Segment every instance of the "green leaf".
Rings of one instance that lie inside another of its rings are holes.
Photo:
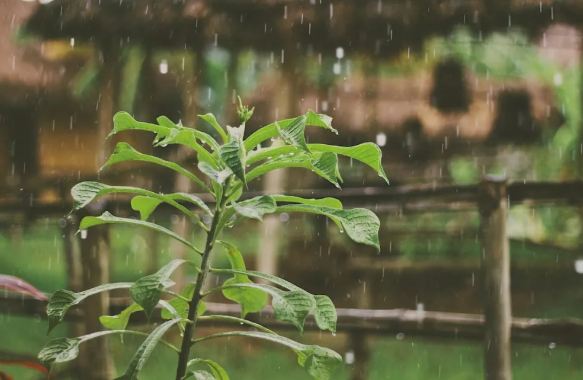
[[[266,140],[270,139],[279,135],[279,131],[275,122],[259,129],[246,139],[244,144],[247,152],[249,152],[260,143]],[[305,114],[306,118],[305,125],[318,126],[332,131],[337,134],[337,131],[331,127],[331,118],[325,115],[316,114],[310,110]],[[288,127],[289,124],[293,122],[296,118],[288,119],[277,122],[280,129],[284,129]]]
[[[157,157],[141,153],[126,143],[121,142],[116,145],[113,153],[105,164],[100,170],[104,168],[118,163],[132,161],[139,161],[153,163],[170,169],[184,175],[205,189],[210,192],[210,190],[207,185],[203,183],[200,179],[177,164],[161,159]]]
[[[292,157],[283,157],[266,162],[252,169],[247,175],[247,183],[265,174],[270,171],[285,168],[304,168],[309,169],[329,181],[337,187],[339,186],[336,175],[337,158],[326,153],[322,154],[314,154],[312,157],[305,154]]]
[[[388,183],[389,182],[382,166],[382,152],[376,144],[372,143],[365,143],[351,147],[345,147],[322,144],[307,144],[308,149],[312,152],[318,152],[322,153],[329,152],[345,156],[350,157],[367,165],[373,169]],[[259,161],[267,159],[274,159],[286,157],[290,159],[299,154],[304,152],[295,146],[276,146],[274,147],[264,148],[256,150],[250,152],[247,158],[246,164],[251,165]],[[336,177],[340,178],[339,173],[336,173]]]
[[[174,298],[168,302],[176,311],[181,317],[186,319],[188,314],[189,308],[189,303],[179,298]],[[188,283],[181,292],[181,296],[188,299],[192,299],[193,295],[194,295],[195,283]],[[161,319],[173,319],[174,317],[171,312],[164,308],[161,313]],[[202,315],[206,310],[206,305],[201,301],[198,307],[198,315]]]
[[[269,147],[265,148],[261,148],[250,151],[247,156],[246,165],[252,165],[259,161],[266,160],[279,159],[283,155],[287,155],[291,158],[297,154],[302,154],[306,153],[297,147],[288,145],[281,146],[275,142]]]
[[[318,214],[327,216],[333,219],[343,227],[347,234],[353,241],[373,246],[380,252],[380,246],[378,237],[378,233],[380,228],[380,222],[377,216],[370,210],[360,208],[347,210],[342,210],[325,207],[299,204],[300,205],[287,205],[278,207],[278,212],[302,212]]]
[[[184,377],[183,376],[183,380],[188,378],[193,377],[197,380],[216,380],[216,378],[210,373],[209,372],[200,370],[201,371],[188,371]]]
[[[308,145],[311,150],[316,152],[330,152],[353,158],[367,165],[376,171],[379,176],[389,183],[389,181],[384,171],[382,164],[382,152],[376,144],[368,142],[351,147],[334,146],[323,144],[310,144]]]
[[[52,364],[66,362],[73,360],[79,355],[79,346],[82,341],[82,338],[68,338],[64,337],[51,340],[42,348],[38,355],[38,360],[47,368]]]
[[[131,201],[131,208],[134,210],[139,212],[142,221],[146,221],[156,208],[163,202],[162,200],[149,197],[145,196],[134,196]]]
[[[110,132],[109,137],[122,131],[131,130],[139,130],[153,132],[158,136],[165,137],[170,133],[170,128],[154,124],[136,121],[129,113],[125,112],[119,112],[114,115],[113,121],[114,123],[114,129]]]
[[[254,198],[237,203],[233,200],[239,196],[238,191],[228,199],[232,199],[233,207],[228,207],[222,215],[218,223],[216,230],[217,236],[227,223],[231,223],[231,226],[247,218],[253,218],[262,221],[263,215],[267,213],[271,213],[276,211],[275,202],[267,196],[262,196]],[[240,217],[231,222],[231,218],[236,214],[234,213],[239,211]]]
[[[246,185],[245,172],[245,151],[242,142],[238,138],[233,138],[230,142],[220,147],[220,154],[223,161],[232,171],[238,179],[239,178]]]
[[[314,345],[305,345],[284,337],[277,335],[260,332],[244,331],[234,331],[230,332],[218,333],[195,340],[197,342],[217,338],[238,336],[262,339],[283,345],[288,347],[298,354],[298,361],[313,378],[317,380],[329,380],[333,372],[342,362],[342,357],[337,353],[331,350]]]
[[[229,197],[226,202],[228,203],[230,201],[236,201],[242,196],[243,190],[241,186],[239,186],[234,189],[230,194]]]
[[[193,204],[200,208],[207,214],[212,216],[213,215],[210,209],[203,200],[196,196],[192,194],[181,192],[170,194],[163,196],[177,202],[181,201],[182,202],[188,202]]]
[[[223,186],[219,184],[215,181],[212,182],[215,197],[216,201],[216,204],[221,204],[223,196]]]
[[[330,298],[324,295],[315,295],[314,313],[318,327],[324,330],[336,331],[336,323],[337,319],[336,310]],[[272,282],[286,289],[293,291],[307,292],[294,284],[275,276],[256,271],[251,271],[243,269],[245,264],[239,265],[233,264],[233,262],[237,263],[236,255],[232,262],[232,269],[212,269],[211,271],[215,273],[233,273],[236,277],[243,276],[248,279],[249,276],[261,278]],[[217,241],[224,245],[228,243]],[[228,285],[226,281],[224,285]],[[237,260],[242,261],[242,258]]]
[[[80,344],[86,341],[108,335],[117,334],[123,334],[146,335],[146,334],[140,332],[124,330],[116,330],[114,331],[100,331],[75,338],[57,338],[50,341],[42,348],[38,355],[38,359],[44,366],[48,368],[54,363],[59,363],[73,360],[78,356]],[[178,351],[178,349],[164,341],[164,344]]]
[[[207,113],[209,114],[202,115],[198,115],[198,117],[204,120],[210,124],[219,134],[225,143],[228,139],[227,135],[223,129],[218,123],[215,117],[212,113]]]
[[[280,135],[286,143],[290,145],[295,146],[303,150],[309,154],[311,153],[306,143],[305,138],[306,116],[301,116],[291,120],[293,121],[284,127],[282,127],[279,123],[275,123]]]
[[[331,131],[335,134],[338,134],[338,131],[332,127],[331,122],[332,124],[332,117],[322,114],[317,114],[311,110],[307,110],[309,111],[305,114],[306,118],[306,125],[322,127],[322,128],[327,129]]]
[[[315,302],[314,297],[310,294],[304,291],[278,291],[280,297],[275,297],[272,292],[272,306],[274,310],[274,315],[277,320],[284,322],[289,322],[293,324],[303,333],[304,322],[310,311],[314,308]]]
[[[280,195],[271,195],[276,202],[289,203],[297,203],[318,206],[322,206],[331,208],[342,209],[343,207],[342,203],[338,200],[334,198],[329,197],[320,199],[308,199],[294,196]]]
[[[324,295],[315,295],[316,303],[316,307],[314,311],[314,316],[317,324],[320,329],[324,330],[328,330],[336,334],[337,314],[336,309],[330,298]]]
[[[105,327],[111,330],[125,330],[129,322],[129,319],[132,313],[144,310],[142,307],[135,303],[133,303],[120,313],[120,314],[112,316],[103,316],[99,317],[100,323]],[[120,335],[121,339],[123,343],[123,335]]]
[[[299,287],[294,284],[276,276],[270,275],[262,272],[240,269],[238,265],[238,268],[228,269],[211,269],[212,272],[219,273],[225,273],[238,274],[255,277],[261,278],[272,282],[280,286],[289,290],[303,290]],[[221,241],[217,241],[224,245],[225,244],[231,244]]]
[[[189,361],[187,366],[195,365],[199,363],[206,364],[211,370],[214,377],[213,379],[220,380],[230,380],[225,370],[217,363],[211,360],[205,359],[196,358]]]
[[[97,225],[110,224],[123,224],[133,226],[139,226],[148,228],[164,234],[179,241],[200,254],[202,252],[197,248],[195,247],[189,242],[175,233],[156,224],[144,221],[133,219],[117,217],[108,212],[104,212],[100,217],[84,217],[80,224],[79,230],[83,230]]]
[[[152,312],[160,300],[162,291],[172,285],[169,281],[170,275],[181,265],[189,262],[185,260],[175,259],[154,274],[146,276],[141,278],[132,285],[130,289],[130,294],[133,300],[144,309],[148,319],[150,319]]]
[[[74,201],[74,206],[71,213],[85,206],[97,198],[114,193],[128,193],[141,195],[141,197],[136,197],[132,199],[132,208],[137,211],[141,211],[142,220],[146,220],[151,213],[155,209],[154,204],[157,206],[162,202],[166,202],[181,211],[199,223],[199,218],[183,206],[176,201],[184,201],[192,203],[203,209],[206,213],[212,214],[210,210],[202,200],[196,196],[184,193],[178,193],[166,195],[156,193],[136,187],[122,186],[113,186],[91,181],[85,181],[74,186],[71,191]],[[154,207],[154,209],[149,208]]]
[[[308,349],[301,352],[308,357],[304,361],[304,367],[311,376],[318,380],[329,380],[333,371],[342,363],[342,359],[339,354],[332,350],[317,346],[312,346]]]
[[[337,173],[338,167],[338,159],[336,154],[329,152],[325,152],[315,159],[311,161],[315,172],[319,175],[327,180],[333,184],[338,188],[340,188],[338,181]]]
[[[149,196],[137,196],[131,199],[131,206],[133,210],[140,212],[141,218],[143,221],[147,220],[154,210],[164,201],[170,204],[180,206],[179,209],[196,221],[200,222],[199,218],[187,209],[177,203],[177,201],[188,202],[192,203],[204,210],[208,214],[212,216],[212,212],[204,202],[199,198],[191,194],[183,193],[175,193],[173,194],[156,196],[156,198],[152,198]]]
[[[132,359],[124,375],[123,375],[115,380],[136,380],[139,372],[143,367],[154,349],[165,333],[175,324],[182,321],[182,319],[173,319],[162,324],[155,329],[146,339],[139,348]]]
[[[274,315],[277,320],[284,322],[288,322],[294,324],[302,333],[305,319],[309,313],[315,306],[315,300],[313,296],[303,290],[293,291],[284,291],[269,285],[239,282],[239,283],[224,284],[234,289],[244,288],[261,290],[272,296],[272,306],[274,310]],[[224,288],[223,291],[228,289]]]
[[[47,314],[49,323],[48,334],[56,326],[63,321],[64,316],[69,308],[80,303],[81,301],[90,296],[105,291],[115,289],[130,288],[133,283],[115,283],[111,284],[107,284],[99,286],[77,293],[67,290],[57,290],[50,298],[47,307]]]
[[[229,168],[224,169],[219,171],[214,167],[206,162],[201,162],[197,165],[199,169],[210,178],[219,184],[222,185],[231,174],[233,174],[232,170]]]
[[[213,137],[206,133],[197,130],[193,128],[184,127],[180,125],[174,124],[171,120],[164,116],[157,117],[157,120],[159,125],[167,127],[171,129],[174,128],[178,129],[182,129],[192,131],[194,137],[204,143],[208,144],[212,151],[219,151],[219,145]]]
[[[175,144],[179,144],[184,145],[189,147],[198,153],[198,158],[200,162],[206,162],[215,167],[219,167],[219,164],[215,158],[203,147],[196,141],[196,137],[193,129],[188,129],[172,129],[169,135],[165,138],[157,142],[155,146],[160,146],[164,147],[168,145]]]
[[[223,295],[227,298],[241,305],[241,315],[243,319],[247,314],[261,311],[267,303],[267,295],[264,291],[252,288],[239,287],[241,288],[233,288],[223,289]],[[221,241],[216,241],[221,244],[222,244],[226,251],[230,262],[233,269],[246,270],[245,263],[239,250],[233,245],[229,243]],[[227,286],[239,284],[246,284],[253,283],[246,274],[234,273],[234,277],[225,281],[224,285]]]
[[[239,204],[232,200],[233,207],[238,213],[244,217],[251,219],[255,219],[262,222],[264,214],[272,213],[276,211],[276,203],[273,197],[268,195],[264,195],[244,201]]]
[[[182,318],[173,306],[168,302],[164,300],[159,300],[159,304],[164,308],[162,310],[168,311],[174,318],[185,319],[183,318]]]

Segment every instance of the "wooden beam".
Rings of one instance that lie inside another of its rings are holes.
[[[463,272],[479,272],[483,264],[478,260],[459,259],[425,260],[411,260],[400,258],[392,259],[386,258],[364,257],[354,257],[349,260],[348,267],[353,270],[361,272],[407,272],[411,273],[420,272],[425,272],[430,273],[436,271]],[[511,262],[510,267],[512,271],[529,272],[534,278],[538,275],[545,276],[552,272],[559,272],[561,273],[570,272],[574,273],[574,263],[571,261],[517,261]]]
[[[463,207],[477,208],[479,185],[424,185],[422,186],[402,186],[351,188],[340,190],[315,189],[295,190],[288,193],[291,195],[312,198],[335,197],[342,201],[347,207],[369,207],[375,209],[381,209],[387,206],[400,208],[405,211],[416,209],[420,211]],[[579,205],[583,204],[583,181],[562,182],[510,183],[507,187],[507,193],[510,204],[527,204],[531,205],[548,204],[556,204]],[[45,216],[52,214],[56,216],[62,215],[70,210],[71,203],[67,200],[45,203],[23,203],[17,199],[0,200],[0,209],[7,213],[34,209],[37,214]],[[118,195],[115,199],[108,202],[116,207],[125,207],[129,210],[128,197]],[[250,191],[243,194],[242,199],[247,199],[269,193],[258,191]],[[213,198],[206,194],[195,194],[208,203],[213,203]],[[96,178],[87,178],[84,180],[96,180]],[[71,182],[71,186],[78,181]]]
[[[479,341],[483,339],[484,331],[484,315],[438,312],[399,309],[389,310],[350,309],[338,308],[338,332],[393,336],[399,333],[409,336],[453,340]],[[512,318],[512,342],[525,343],[546,346],[551,342],[560,345],[575,347],[583,347],[583,320],[572,318],[555,319]],[[46,318],[46,301],[7,295],[0,298],[0,309],[4,313],[30,317],[39,316]],[[260,314],[249,314],[249,318],[269,328],[294,331],[295,327],[275,320],[273,310],[267,306]],[[240,317],[240,306],[235,304],[215,303],[206,303],[208,315],[219,314]],[[119,313],[131,304],[132,300],[125,298],[111,299],[109,314],[114,315]],[[83,322],[83,309],[76,306],[67,311],[65,320],[71,322]],[[144,313],[135,313],[131,319],[131,324],[142,324],[147,323]],[[305,331],[319,331],[311,314],[306,321]],[[214,327],[225,326],[228,324],[201,320],[201,326]],[[160,313],[155,311],[150,322],[161,322]]]
[[[481,233],[483,249],[482,259],[485,321],[484,326],[484,374],[486,380],[512,380],[511,363],[511,348],[510,341],[511,327],[510,266],[509,247],[507,235],[508,200],[506,179],[489,177],[484,180],[480,186],[480,198],[479,207],[481,219]]]

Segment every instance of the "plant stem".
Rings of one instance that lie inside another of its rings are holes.
[[[204,251],[203,252],[200,270],[197,278],[193,296],[189,304],[189,310],[187,319],[192,322],[186,325],[183,336],[175,380],[181,380],[186,374],[186,370],[188,362],[198,316],[198,308],[203,296],[203,291],[207,276],[210,271],[210,265],[211,253],[215,242],[219,220],[223,212],[227,198],[225,196],[216,207],[210,230],[208,233]],[[231,176],[225,181],[224,188],[224,193],[228,190]]]

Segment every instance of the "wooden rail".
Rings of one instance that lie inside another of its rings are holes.
[[[484,339],[484,315],[410,310],[400,309],[389,310],[347,309],[337,309],[338,315],[338,333],[351,333],[395,336],[400,333],[409,336],[453,340],[461,340],[478,341]],[[545,319],[513,318],[511,322],[512,342],[547,345],[551,343],[575,347],[583,347],[583,319]],[[46,301],[19,297],[2,297],[0,301],[0,312],[15,315],[46,318]],[[295,330],[293,326],[275,320],[273,310],[267,306],[261,313],[249,315],[250,319],[269,328],[284,330]],[[208,315],[220,314],[240,317],[240,306],[235,304],[213,303],[206,303]],[[127,307],[132,300],[115,298],[110,301],[110,314],[117,314]],[[67,312],[66,322],[83,322],[83,310],[79,307],[73,307]],[[225,327],[234,325],[216,321],[200,321],[201,325],[209,327]],[[305,331],[319,331],[311,314],[306,321]],[[132,316],[131,323],[138,324],[147,323],[143,313],[137,313]],[[150,322],[160,322],[160,314],[155,312]],[[239,330],[241,325],[235,325]]]
[[[484,316],[475,315],[397,310],[384,311],[343,309],[339,310],[339,331],[358,333],[404,333],[414,335],[459,338],[484,338],[485,380],[511,380],[511,339],[517,341],[555,343],[583,346],[583,322],[578,320],[544,320],[512,319],[510,295],[510,263],[506,222],[508,210],[512,204],[521,203],[539,204],[544,203],[579,205],[583,203],[583,181],[556,183],[543,182],[531,183],[522,182],[507,184],[504,178],[486,178],[479,185],[431,185],[427,186],[347,189],[342,191],[318,190],[293,190],[290,195],[312,198],[337,197],[348,207],[360,206],[374,209],[395,207],[404,211],[413,209],[423,211],[438,208],[476,208],[480,214],[480,235],[484,252],[481,265],[484,289]],[[30,198],[0,204],[0,212],[24,213],[29,217],[65,214],[71,205],[67,199],[49,204],[37,204]],[[23,300],[20,305],[13,300],[0,300],[0,311],[7,311],[12,313],[43,314],[41,303]],[[95,213],[107,207],[115,213],[129,212],[127,197],[118,197],[91,205]],[[260,322],[270,327],[281,327],[273,318],[272,312],[266,311],[258,317]],[[213,305],[209,312],[239,313],[235,310],[223,305]],[[363,340],[357,356],[367,357],[367,349]],[[247,192],[245,198],[263,195],[263,192]],[[213,200],[206,194],[200,194],[201,198],[209,203]],[[313,328],[313,323],[308,321],[308,328]]]
[[[341,190],[316,189],[294,190],[285,192],[290,195],[311,198],[335,197],[343,202],[346,207],[364,207],[382,209],[388,207],[396,207],[403,210],[420,211],[455,208],[476,208],[479,201],[479,185],[441,185],[437,185],[352,188]],[[509,205],[518,204],[538,204],[545,203],[578,205],[583,204],[583,181],[572,181],[570,182],[515,182],[507,185],[507,192]],[[33,199],[0,199],[0,213],[29,212],[39,217],[54,216],[62,216],[69,212],[72,202],[68,199],[64,199],[54,202],[38,202]],[[118,195],[114,198],[106,198],[96,207],[115,209],[129,212],[128,196]],[[244,193],[244,199],[266,194],[259,191]],[[195,194],[206,202],[212,203],[213,199],[207,194]]]

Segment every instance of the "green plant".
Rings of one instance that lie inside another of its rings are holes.
[[[138,152],[126,143],[119,143],[104,167],[126,161],[145,161],[166,167],[186,176],[210,194],[215,200],[214,211],[199,198],[191,194],[179,193],[165,195],[134,187],[111,186],[96,182],[83,182],[73,187],[74,211],[107,194],[118,193],[136,194],[131,201],[132,208],[140,213],[141,220],[117,217],[107,212],[98,217],[85,217],[80,224],[79,230],[102,224],[124,224],[149,228],[178,240],[201,256],[200,267],[190,261],[174,260],[154,274],[146,276],[133,283],[117,283],[104,285],[77,293],[60,289],[51,296],[48,304],[49,332],[62,321],[68,309],[94,294],[113,289],[128,288],[134,303],[117,316],[103,316],[100,320],[109,330],[74,338],[58,338],[49,342],[39,353],[39,358],[46,366],[75,359],[81,342],[111,334],[133,334],[147,337],[134,356],[121,380],[136,379],[138,373],[156,345],[160,342],[178,353],[176,380],[193,376],[197,379],[229,379],[220,365],[208,359],[190,359],[191,347],[210,339],[239,336],[257,338],[284,345],[295,351],[300,365],[316,379],[326,380],[343,359],[336,352],[318,346],[301,344],[281,336],[262,326],[244,319],[246,314],[261,311],[271,295],[276,320],[292,323],[302,332],[305,318],[312,311],[319,329],[335,332],[337,316],[332,300],[324,295],[313,295],[278,277],[247,270],[241,254],[235,245],[217,239],[222,229],[248,219],[262,220],[263,214],[280,212],[303,212],[329,216],[352,240],[379,248],[379,220],[373,212],[365,209],[343,210],[341,202],[333,198],[311,199],[281,195],[267,195],[241,200],[243,190],[249,182],[272,170],[288,167],[308,168],[339,187],[338,154],[350,157],[368,165],[386,180],[381,164],[381,151],[375,144],[367,143],[352,147],[345,147],[306,143],[304,133],[306,125],[322,127],[336,133],[331,126],[331,118],[308,111],[305,115],[267,125],[244,140],[245,124],[254,112],[239,102],[238,113],[242,126],[222,128],[211,113],[199,116],[213,126],[223,142],[222,146],[210,135],[172,122],[166,117],[158,117],[158,125],[138,122],[126,113],[115,114],[113,134],[126,130],[144,130],[156,133],[155,146],[179,144],[190,147],[198,155],[198,168],[210,178],[205,182],[177,164]],[[169,230],[146,220],[161,203],[167,203],[183,213],[207,233],[206,243],[202,248]],[[241,318],[217,315],[202,316],[206,309],[202,299],[217,291],[241,305]],[[233,331],[195,338],[196,323],[204,319],[219,319],[248,325],[256,331]],[[148,334],[126,329],[131,313],[144,310],[149,319],[158,303],[163,307],[161,317],[168,320]],[[184,264],[191,266],[197,273],[196,282],[186,285],[180,295],[167,290],[172,284],[169,278],[175,269]],[[217,243],[225,249],[232,269],[214,269],[209,266],[213,249]],[[221,286],[204,291],[208,273],[229,274],[233,276]],[[179,349],[161,338],[172,327],[180,329],[183,338]],[[186,205],[195,207],[212,219],[209,227]],[[198,370],[187,372],[188,367],[199,364],[208,366],[209,372]],[[278,137],[282,137],[267,148],[260,148],[261,142]],[[249,277],[261,278],[278,286],[254,283]],[[162,292],[174,296],[169,302],[161,300]]]

